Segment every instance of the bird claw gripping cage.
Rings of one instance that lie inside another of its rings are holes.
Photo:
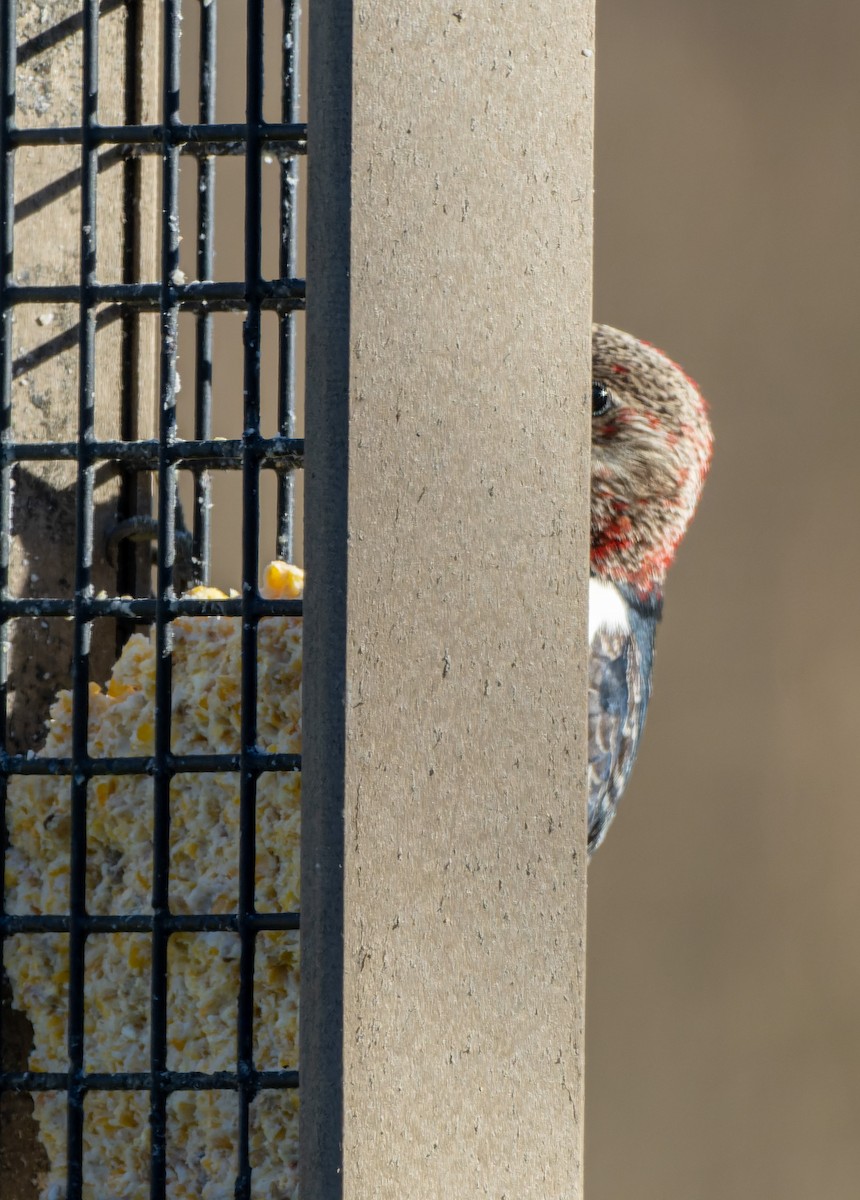
[[[261,573],[261,519],[276,510],[272,558],[293,558],[294,477],[304,458],[295,410],[297,318],[304,306],[304,282],[297,277],[299,159],[307,147],[298,98],[298,4],[287,0],[134,0],[8,0],[2,5],[0,295],[0,640],[4,872],[0,882],[0,964],[5,970],[0,1105],[3,1194],[13,1197],[292,1195],[297,1158],[298,809],[300,757],[301,573],[276,561]],[[221,279],[215,257],[217,173],[226,162],[243,163],[241,224],[221,244],[242,243],[241,279]],[[242,512],[233,556],[239,590],[228,595],[208,586],[228,509]],[[216,120],[216,62],[219,56],[243,87],[237,120]],[[242,317],[241,345],[229,354],[218,322]],[[225,20],[240,27],[245,62],[225,38]],[[61,687],[44,746],[45,699]],[[192,56],[194,113],[182,92]],[[229,406],[230,436],[219,436],[220,404]],[[72,231],[69,247],[53,224],[57,216]],[[178,361],[193,383],[180,397]]]

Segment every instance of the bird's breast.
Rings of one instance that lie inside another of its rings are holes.
[[[630,618],[628,604],[615,584],[592,576],[589,585],[589,645],[593,644],[595,637],[600,633],[630,633]]]

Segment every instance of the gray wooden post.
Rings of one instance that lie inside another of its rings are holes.
[[[583,1019],[585,932],[585,726],[592,183],[593,3],[437,3],[337,2],[310,7],[306,566],[301,1065],[302,1194],[314,1200],[504,1196],[571,1199],[582,1195]]]

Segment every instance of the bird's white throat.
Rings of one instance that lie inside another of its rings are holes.
[[[612,633],[621,632],[629,632],[630,626],[627,606],[624,599],[614,584],[591,577],[589,585],[589,644],[593,640],[597,632],[601,630]]]

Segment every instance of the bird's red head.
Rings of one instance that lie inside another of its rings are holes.
[[[712,435],[705,404],[694,382],[673,362],[649,344],[608,326],[594,325],[592,347],[593,375],[591,497],[591,567],[598,576],[632,586],[642,594],[661,589],[665,574],[695,510],[710,463],[712,448]]]

